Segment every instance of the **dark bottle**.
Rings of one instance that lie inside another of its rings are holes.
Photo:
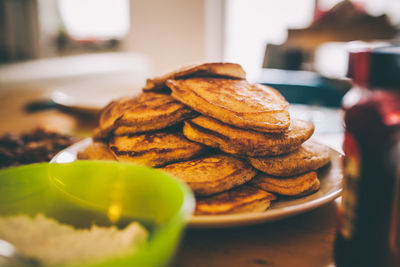
[[[345,136],[343,148],[345,154],[343,162],[344,178],[342,200],[342,204],[338,209],[337,219],[338,223],[337,235],[334,246],[334,259],[337,266],[400,266],[399,255],[399,224],[399,216],[400,134],[400,46],[390,46],[361,51],[350,52],[349,75],[362,93],[358,102],[350,106],[345,106]]]

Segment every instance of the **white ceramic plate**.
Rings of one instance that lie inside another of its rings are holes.
[[[333,200],[340,195],[342,188],[342,181],[341,154],[331,148],[331,164],[319,171],[319,177],[321,184],[320,190],[317,192],[308,196],[295,199],[289,198],[280,199],[272,202],[271,206],[267,211],[258,213],[224,215],[202,216],[193,216],[189,221],[189,227],[196,228],[219,228],[226,227],[243,226],[273,221],[281,219],[305,212],[323,205]],[[78,151],[82,150],[92,142],[91,138],[87,138],[59,152],[51,161],[54,163],[65,163],[75,161],[77,156]]]

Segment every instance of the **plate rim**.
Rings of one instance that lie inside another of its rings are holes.
[[[317,198],[303,203],[299,203],[291,206],[278,208],[279,209],[268,209],[263,212],[220,215],[194,215],[188,219],[188,228],[225,228],[232,227],[247,226],[275,221],[294,216],[298,214],[306,212],[328,203],[340,196],[342,191],[342,187],[340,187],[335,190]],[[69,162],[74,156],[76,161],[77,152],[92,143],[92,137],[87,137],[58,152],[50,161],[50,163],[62,163]],[[336,150],[328,146],[331,152],[331,157],[333,153],[340,161],[340,158],[344,155]],[[67,156],[67,161],[62,160],[63,155],[67,153],[69,154],[69,159]],[[340,174],[338,179],[343,180],[343,174]]]

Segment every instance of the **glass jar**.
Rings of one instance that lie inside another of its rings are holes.
[[[338,209],[337,222],[337,233],[334,248],[334,258],[337,266],[400,266],[399,255],[400,246],[399,241],[399,216],[400,134],[400,46],[383,47],[350,52],[349,63],[349,75],[358,91],[359,96],[357,101],[350,101],[344,102],[345,116],[345,136],[343,146],[344,155],[343,164],[344,177],[343,186],[342,203]]]

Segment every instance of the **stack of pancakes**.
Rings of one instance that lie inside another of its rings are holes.
[[[130,162],[156,167],[174,175],[187,183],[197,197],[196,214],[220,214],[244,212],[257,212],[266,210],[277,195],[299,197],[317,191],[320,185],[316,171],[330,161],[329,148],[309,140],[315,129],[311,122],[289,117],[287,101],[274,89],[263,85],[249,83],[246,79],[246,74],[240,65],[231,63],[207,63],[200,65],[187,67],[154,79],[148,79],[142,93],[135,97],[119,99],[106,106],[101,115],[98,128],[94,132],[94,143],[77,155],[81,159],[100,159]]]

